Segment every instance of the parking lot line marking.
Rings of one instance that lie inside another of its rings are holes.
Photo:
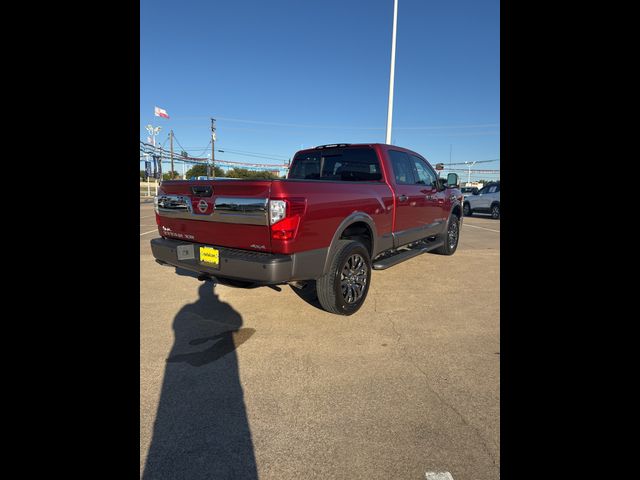
[[[495,230],[487,228],[474,225],[466,223],[463,223],[463,226],[468,226],[472,227],[486,230],[494,232],[500,233],[500,230]]]
[[[156,232],[157,234],[157,229],[154,230],[142,233],[139,235],[141,236],[151,233]]]
[[[454,480],[452,476],[449,472],[426,472],[426,480]]]

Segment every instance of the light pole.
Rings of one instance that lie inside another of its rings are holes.
[[[150,124],[146,125],[146,129],[152,137],[152,144],[155,148],[156,144],[155,137],[158,135],[162,128],[161,126],[154,127]]]
[[[391,144],[392,119],[393,107],[394,80],[395,64],[396,37],[397,25],[397,20],[398,0],[394,0],[394,7],[393,26],[392,37],[391,60],[388,103],[388,109],[385,144]]]
[[[156,141],[155,139],[157,135],[158,135],[162,128],[161,126],[154,127],[150,124],[148,124],[145,128],[149,133],[152,137],[152,144],[154,148],[154,153],[153,157],[155,162],[157,158],[159,158],[159,162],[162,162],[162,158],[160,154],[160,157],[156,157],[157,153],[155,152],[156,148]],[[157,183],[159,182],[156,182],[156,195],[157,193]],[[161,170],[161,164],[159,170],[160,172]],[[159,180],[161,179],[156,179]]]
[[[473,161],[475,162],[463,162],[466,164],[470,164],[468,170],[468,182],[466,183],[471,183],[470,181],[471,171],[471,167],[478,161]]]

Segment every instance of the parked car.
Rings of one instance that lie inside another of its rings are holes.
[[[222,179],[186,182],[164,181],[154,201],[160,238],[151,240],[152,253],[160,264],[175,266],[198,273],[200,279],[217,279],[243,286],[291,284],[297,288],[315,288],[319,302],[324,309],[335,314],[350,315],[356,312],[366,299],[371,281],[371,269],[383,270],[428,251],[449,256],[456,252],[462,219],[462,195],[458,187],[458,176],[454,172],[448,175],[446,184],[438,180],[436,172],[422,155],[404,148],[385,144],[332,144],[299,151],[294,156],[287,179],[234,180]]]
[[[500,183],[498,182],[488,184],[478,191],[468,195],[464,196],[463,207],[464,216],[470,216],[474,213],[488,213],[495,219],[500,219]]]

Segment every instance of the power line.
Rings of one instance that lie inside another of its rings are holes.
[[[239,153],[241,152],[225,149],[226,150],[218,149],[217,152],[224,153],[230,153],[243,156],[253,157],[273,160],[280,161],[284,160],[284,158],[280,158],[280,159],[272,157],[259,154]]]
[[[471,174],[485,174],[496,175],[500,175],[500,170],[483,170],[477,169],[479,170],[471,170]],[[460,172],[469,173],[469,170],[459,169],[446,169],[443,171],[450,172]]]
[[[488,163],[493,162],[500,161],[499,157],[498,159],[485,160],[473,161],[462,162],[452,163],[447,163],[447,165],[466,165],[478,163]]]
[[[234,150],[226,149],[224,150],[231,153],[244,154],[248,154],[265,156],[270,157],[280,157],[284,159],[288,159],[290,157],[289,156],[273,154],[262,153],[258,152],[253,152],[238,150]]]
[[[173,135],[173,139],[177,142],[178,146],[180,146],[180,147],[183,151],[184,149],[175,135],[175,132]]]
[[[170,158],[170,152],[164,151],[163,146],[155,147],[151,144],[140,141],[141,148],[139,149],[145,154],[157,154],[159,149],[162,158]],[[274,164],[254,163],[237,161],[223,160],[216,160],[222,163],[227,164],[242,165],[265,168],[284,168],[288,164]],[[268,157],[255,153],[240,153],[241,151],[219,149],[218,152],[225,153],[234,153],[236,154],[281,161],[280,159]],[[200,163],[207,162],[209,158],[198,158],[198,156],[182,156],[178,158],[189,163]],[[448,166],[462,165],[466,165],[478,163],[487,163],[500,161],[499,157],[498,159],[482,160],[477,161],[459,162],[448,164]],[[468,169],[460,169],[446,168],[446,170],[457,171],[468,171]],[[186,151],[182,145],[176,140],[181,148]],[[209,143],[202,153],[209,148]],[[489,173],[488,169],[481,172]],[[477,171],[480,172],[480,170],[472,170],[472,173]],[[494,171],[499,173],[499,169]]]
[[[207,150],[208,152],[209,147],[211,144],[211,139],[205,148],[204,146],[204,148],[200,153],[194,156],[199,156],[204,155]],[[188,150],[183,148],[184,151],[190,151]],[[195,150],[196,149],[191,149],[191,151]]]
[[[284,127],[310,128],[325,129],[341,129],[364,130],[384,130],[384,127],[373,127],[329,125],[316,125],[292,123],[271,122],[258,120],[232,118],[219,116],[215,119],[224,121],[262,125]],[[418,126],[404,127],[393,127],[397,130],[420,130],[443,129],[455,129],[476,128],[499,127],[500,123],[489,123],[485,124],[453,125]],[[209,117],[193,116],[195,117],[175,117],[175,119],[204,119]]]
[[[151,144],[140,141],[140,150],[144,153],[149,153],[147,154],[158,156],[162,159],[170,159],[170,153],[161,147],[155,147]],[[233,165],[241,165],[253,167],[268,168],[287,168],[289,165],[284,163],[280,164],[275,164],[253,163],[236,161],[226,160],[216,160],[216,162]],[[180,157],[179,160],[184,162],[193,163],[205,163],[210,160],[207,158],[201,158],[186,156],[188,157]]]
[[[225,152],[237,154],[241,155],[254,156],[260,156],[266,158],[272,158],[279,157],[284,160],[288,160],[289,156],[286,155],[272,154],[257,152],[252,152],[240,150],[226,148],[223,150],[216,149],[217,152]],[[191,151],[200,150],[207,151],[211,143],[211,142],[205,147],[196,147],[182,148],[186,151]]]

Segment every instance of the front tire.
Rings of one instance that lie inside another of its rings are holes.
[[[494,219],[500,219],[500,205],[498,204],[494,204],[491,208],[491,217]]]
[[[318,279],[316,285],[318,299],[323,309],[331,313],[342,315],[351,315],[358,311],[366,299],[370,283],[371,273],[371,263],[369,253],[365,246],[359,242],[350,240],[339,240],[336,252],[332,259],[328,273]]]
[[[472,216],[472,211],[468,202],[465,202],[463,206],[463,215],[466,216]]]
[[[444,255],[453,255],[457,248],[459,241],[460,228],[460,224],[459,217],[455,214],[452,213],[447,224],[447,232],[444,244],[433,251],[434,253]]]

